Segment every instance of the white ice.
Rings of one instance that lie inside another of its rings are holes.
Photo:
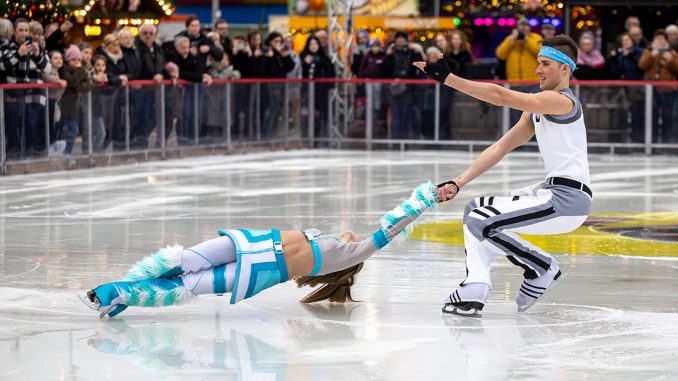
[[[117,319],[100,321],[96,312],[86,309],[74,295],[101,283],[118,279],[133,262],[169,243],[191,244],[213,237],[218,228],[318,228],[326,232],[354,231],[365,236],[377,226],[379,217],[424,180],[445,180],[459,173],[475,156],[457,152],[371,152],[314,150],[188,159],[77,171],[0,178],[0,380],[138,380],[157,379],[180,380],[504,380],[508,379],[571,380],[678,379],[678,257],[651,257],[554,254],[569,276],[548,298],[525,313],[517,313],[513,298],[522,278],[519,270],[502,257],[497,259],[493,274],[494,287],[481,319],[462,318],[441,314],[442,300],[465,277],[463,247],[410,240],[396,247],[391,245],[368,260],[353,290],[358,303],[301,305],[298,301],[307,291],[285,283],[237,305],[229,305],[226,297],[206,296],[189,305],[157,309],[130,308]],[[670,157],[591,155],[595,213],[674,212],[678,209],[678,158]],[[479,194],[503,194],[543,178],[542,166],[534,153],[518,153],[464,189],[459,199],[422,218],[426,221],[458,219],[468,199]]]

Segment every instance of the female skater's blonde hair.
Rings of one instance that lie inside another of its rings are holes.
[[[310,293],[300,300],[301,303],[312,303],[324,300],[328,300],[331,302],[345,303],[346,301],[355,302],[351,295],[351,286],[353,285],[355,276],[363,268],[363,262],[356,265],[343,270],[319,276],[303,276],[294,278],[298,287],[308,286],[313,287],[320,285],[322,286]],[[348,231],[340,234],[339,239],[346,242],[358,242],[359,238],[352,232]]]

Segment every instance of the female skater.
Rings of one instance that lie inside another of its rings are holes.
[[[300,231],[259,230],[255,229],[218,230],[219,237],[186,249],[180,246],[168,247],[140,261],[119,281],[100,285],[79,298],[89,307],[100,312],[100,317],[114,317],[130,306],[152,307],[174,305],[185,302],[197,295],[231,293],[230,301],[231,305],[294,277],[298,287],[324,285],[305,297],[301,302],[310,303],[327,299],[333,302],[352,301],[350,290],[355,274],[361,270],[364,261],[379,249],[383,248],[426,210],[434,207],[438,196],[437,188],[429,181],[418,186],[407,199],[380,219],[381,227],[367,239],[361,240],[351,232],[343,232],[338,238],[326,235],[316,229]]]

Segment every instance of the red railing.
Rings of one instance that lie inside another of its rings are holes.
[[[435,84],[436,82],[432,80],[406,79],[373,79],[355,78],[347,79],[335,78],[297,79],[275,78],[245,78],[237,80],[221,79],[214,79],[212,84],[224,84],[228,83],[241,84],[276,83],[307,83],[311,82],[320,83],[354,83],[358,84],[375,83],[389,84],[397,82],[407,84],[426,85]],[[588,80],[584,81],[574,80],[570,82],[571,85],[592,86],[641,86],[648,85],[661,87],[672,86],[678,86],[678,81],[639,81],[617,80]],[[62,88],[58,83],[46,83],[38,84],[24,83],[22,84],[0,84],[0,89],[24,89],[47,88]],[[519,86],[524,85],[537,85],[539,81],[477,80],[478,82],[491,83],[502,85],[506,84]],[[165,80],[158,82],[151,80],[136,80],[128,82],[128,85],[148,86],[161,84],[172,85],[174,82],[170,80]],[[177,80],[176,84],[183,85],[188,85],[197,83],[183,80]]]

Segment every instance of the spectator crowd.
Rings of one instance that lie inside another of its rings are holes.
[[[328,114],[329,98],[336,85],[326,82],[315,83],[313,94],[303,84],[266,81],[254,84],[234,82],[228,98],[225,86],[212,86],[214,79],[267,78],[335,78],[335,66],[328,54],[328,34],[323,29],[310,36],[299,55],[292,48],[292,37],[274,31],[265,36],[256,29],[245,35],[230,36],[226,20],[218,20],[212,28],[203,28],[198,17],[188,17],[184,29],[171,40],[159,42],[156,25],[142,24],[136,36],[127,27],[105,36],[101,45],[94,47],[86,42],[67,45],[63,41],[73,26],[69,21],[44,25],[37,21],[0,19],[0,84],[55,84],[48,88],[9,87],[4,90],[5,144],[8,159],[53,154],[73,155],[77,138],[82,137],[81,152],[148,148],[154,129],[159,136],[160,116],[164,114],[166,140],[174,130],[179,145],[222,136],[228,108],[235,120],[232,136],[243,138],[266,138],[279,135],[281,123],[303,123],[313,117],[316,137],[329,134]],[[553,26],[545,24],[537,34],[526,19],[521,19],[496,49],[498,64],[494,73],[480,74],[467,37],[461,30],[438,35],[427,48],[413,41],[406,31],[397,31],[385,42],[359,30],[350,66],[354,77],[393,80],[372,84],[376,135],[386,134],[395,139],[434,138],[435,96],[441,103],[439,139],[454,139],[453,112],[457,93],[443,86],[437,95],[434,86],[415,84],[405,80],[426,78],[411,64],[416,61],[445,59],[454,74],[470,78],[480,78],[492,75],[510,80],[535,80],[536,59],[541,40],[555,35]],[[605,52],[599,32],[583,32],[578,41],[580,51],[574,76],[580,80],[601,80],[606,79],[675,81],[678,75],[678,26],[673,25],[657,30],[647,40],[637,17],[629,17],[614,49]],[[655,142],[678,143],[678,107],[676,86],[657,86],[654,91],[653,134]],[[622,89],[624,113],[622,122],[629,141],[644,141],[644,91],[642,87],[629,86]],[[357,108],[364,108],[365,88],[361,84],[356,90]],[[282,120],[282,106],[287,99],[291,110],[290,120]],[[520,86],[519,91],[537,92],[537,86]],[[161,94],[157,82],[172,81]],[[195,85],[177,85],[177,80],[185,80]],[[226,99],[232,99],[232,108],[225,107]]]

